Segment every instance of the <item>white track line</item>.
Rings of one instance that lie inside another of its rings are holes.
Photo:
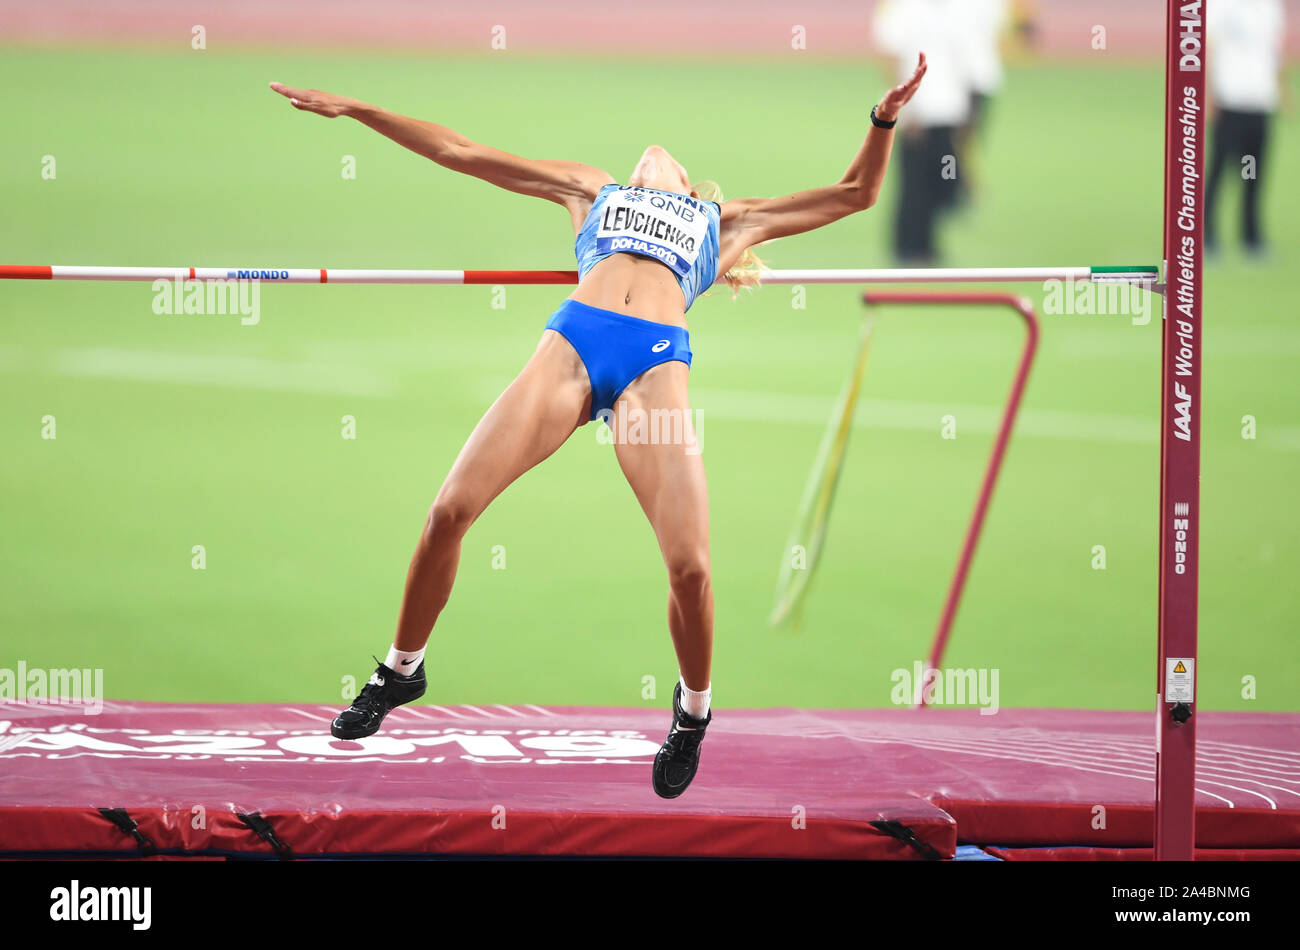
[[[447,707],[432,704],[428,704],[425,708],[435,709],[452,717],[460,719],[467,719],[468,717]]]
[[[1058,755],[1073,756],[1083,761],[1099,764],[1122,764],[1145,769],[1153,758],[1153,752],[1135,740],[1129,747],[1109,750],[1101,749],[1085,740],[1080,740],[1073,746],[1060,742],[1058,736],[1004,736],[987,738],[976,732],[960,730],[927,730],[907,737],[914,741],[940,741],[976,751],[1020,751],[1033,755],[1040,755],[1050,752]],[[898,739],[898,734],[875,733],[881,740]]]
[[[970,730],[926,730],[923,734],[932,738],[945,738],[977,747],[1012,748],[1027,748],[1030,752],[1043,748],[1096,759],[1099,753],[1105,753],[1105,762],[1121,760],[1143,768],[1149,767],[1153,753],[1148,743],[1142,740],[1116,737],[1106,742],[1075,734],[1053,734],[1047,742],[1042,736],[1008,733],[993,739]],[[1286,781],[1286,776],[1298,773],[1276,768],[1261,762],[1247,761],[1198,746],[1198,769],[1211,769],[1229,775],[1262,782],[1265,778]],[[1222,743],[1212,743],[1221,747],[1237,752],[1238,747]]]
[[[1254,769],[1263,774],[1268,774],[1276,776],[1292,776],[1295,780],[1300,781],[1300,768],[1291,767],[1290,762],[1282,765],[1274,761],[1255,759],[1243,759],[1238,756],[1222,753],[1211,750],[1202,750],[1198,745],[1197,754],[1198,762],[1205,762],[1226,767],[1230,765],[1246,769]]]
[[[499,718],[497,715],[486,711],[478,707],[466,704],[461,704],[461,708],[470,710],[486,718],[492,719]]]
[[[1204,754],[1206,759],[1212,759],[1218,762],[1232,762],[1253,765],[1257,768],[1263,768],[1300,777],[1300,762],[1293,762],[1289,759],[1280,759],[1276,756],[1268,756],[1250,752],[1245,753],[1232,751],[1220,751],[1216,749],[1201,749],[1201,744],[1196,742],[1196,755]]]
[[[1017,436],[1078,441],[1155,445],[1158,440],[1158,420],[1151,416],[1026,407],[1017,416],[1015,432]],[[755,422],[825,425],[835,401],[835,396],[696,388],[692,390],[692,407],[704,417]],[[852,422],[853,429],[865,429],[939,432],[941,417],[954,414],[965,432],[990,435],[996,432],[1001,418],[1002,406],[875,399],[860,398]],[[1286,451],[1300,451],[1300,426],[1278,426],[1261,445]]]
[[[1232,772],[1225,776],[1219,776],[1233,779],[1237,781],[1242,781],[1258,785],[1262,787],[1285,793],[1300,798],[1300,790],[1288,788],[1238,773]],[[1196,772],[1198,781],[1203,779],[1207,772],[1205,767],[1198,762]]]
[[[157,383],[317,394],[382,398],[394,396],[395,384],[381,372],[346,363],[325,364],[273,359],[243,354],[199,354],[181,348],[137,349],[100,347],[57,351],[47,365],[56,375],[144,383]]]
[[[909,743],[936,751],[946,751],[1021,762],[1029,762],[1080,771],[1131,779],[1154,785],[1154,767],[1149,774],[1134,774],[1093,767],[1071,762],[1046,760],[1039,757],[1010,754],[957,747],[950,747],[940,742],[918,741],[914,736]],[[900,744],[898,738],[848,736],[840,734],[836,737],[876,744]],[[1223,802],[1229,807],[1236,807],[1233,801],[1202,788],[1198,784],[1196,791]],[[1217,785],[1223,783],[1208,782]]]
[[[503,710],[510,715],[522,718],[529,718],[526,714],[517,710],[512,708],[512,707],[500,704],[493,704],[493,707]]]
[[[541,715],[548,717],[555,717],[556,714],[549,710],[532,704],[523,704],[524,708],[529,709]]]
[[[1049,758],[1041,754],[1026,754],[1013,752],[1009,750],[987,750],[936,739],[921,739],[914,737],[905,744],[933,750],[949,752],[1075,769],[1142,781],[1150,781],[1150,775],[1112,769],[1094,768],[1089,764]],[[878,737],[840,736],[854,741],[885,745],[892,744],[901,744],[897,738]]]
[[[1197,757],[1198,767],[1209,767],[1224,770],[1236,769],[1245,774],[1256,774],[1265,776],[1281,781],[1300,782],[1300,772],[1292,769],[1282,769],[1250,763],[1243,763],[1239,761],[1219,756],[1202,755],[1198,748]]]
[[[1265,779],[1279,779],[1276,770],[1250,763],[1234,762],[1235,768],[1220,764],[1217,760],[1225,757],[1212,752],[1204,752],[1198,748],[1197,759],[1197,775],[1216,774],[1220,778],[1231,778],[1253,782],[1268,787],[1299,794],[1284,787],[1268,783]],[[1145,767],[1152,759],[1152,751],[1143,743],[1133,752],[1126,750],[1111,752],[1107,760],[1126,759],[1133,764]],[[1023,747],[1024,743],[1033,741],[1027,738],[1022,740],[1005,739],[997,744],[1003,747]],[[1097,747],[1081,739],[1082,750],[1072,750],[1077,755],[1097,751]],[[1047,747],[1059,749],[1060,744],[1052,741]],[[981,740],[987,743],[994,740]]]
[[[1197,745],[1198,751],[1203,748],[1212,748],[1240,754],[1253,753],[1261,758],[1283,759],[1288,762],[1300,765],[1300,752],[1254,746],[1202,740],[1198,740]]]
[[[1197,774],[1196,779],[1197,785],[1197,789],[1200,790],[1200,785],[1210,785],[1221,788],[1226,788],[1246,794],[1255,796],[1264,800],[1272,810],[1277,810],[1278,806],[1276,801],[1263,793],[1258,792],[1225,782],[1211,780]]]
[[[292,707],[285,707],[285,711],[299,715],[310,719],[316,721],[330,722],[332,720],[312,714],[300,709]]]
[[[1029,735],[1008,737],[997,740],[973,736],[960,730],[937,730],[925,735],[912,734],[907,740],[913,745],[938,750],[1016,760],[1150,781],[1154,779],[1154,757],[1149,749],[1139,758],[1125,752],[1126,761],[1117,761],[1115,755],[1104,757],[1088,754],[1096,750],[1089,747],[1082,752],[1061,748],[1058,742],[1045,742]],[[1229,778],[1300,796],[1300,792],[1267,782],[1248,773],[1198,762],[1196,790],[1235,807],[1235,803],[1200,786],[1225,788],[1262,799],[1270,809],[1278,809],[1277,801],[1264,793],[1222,780]],[[880,735],[869,738],[838,735],[838,737],[883,743],[902,741],[898,735]],[[1124,766],[1134,771],[1117,772],[1114,766]],[[1075,742],[1088,746],[1085,739],[1081,738]],[[1112,767],[1104,769],[1095,767],[1103,764]]]

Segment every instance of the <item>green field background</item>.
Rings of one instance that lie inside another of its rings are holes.
[[[0,666],[102,667],[111,699],[338,702],[341,676],[364,676],[389,645],[406,566],[432,496],[477,418],[527,358],[565,288],[510,288],[500,309],[489,287],[262,287],[259,326],[226,316],[155,316],[149,284],[6,282],[0,292]],[[645,145],[657,142],[733,196],[778,194],[837,180],[859,145],[885,77],[871,64],[821,60],[619,61],[620,84],[608,83],[612,61],[520,57],[3,49],[0,84],[7,92],[0,151],[0,263],[329,267],[572,268],[572,234],[563,210],[452,175],[351,122],[298,114],[265,87],[270,80],[337,91],[444,124],[521,155],[583,160],[624,178]],[[691,309],[693,400],[701,418],[711,497],[717,625],[715,704],[723,706],[888,706],[892,671],[925,657],[1023,334],[1015,317],[996,310],[892,310],[882,313],[820,572],[797,633],[766,625],[785,539],[828,414],[853,359],[861,310],[854,287],[810,287],[801,310],[788,287],[770,286],[734,301],[716,292]],[[998,668],[1004,705],[1150,709],[1155,685],[1159,320],[1137,327],[1125,316],[1045,316],[1041,350],[947,657],[947,666]],[[664,621],[665,575],[652,534],[607,447],[590,426],[504,494],[467,536],[458,584],[429,652],[430,703],[662,704],[676,669]],[[1300,228],[1286,199],[1300,170],[1300,135],[1293,117],[1277,123],[1265,206],[1272,258],[1246,262],[1230,240],[1206,276],[1200,702],[1214,709],[1298,709],[1300,402],[1295,267]],[[1160,253],[1162,69],[1101,60],[1011,67],[979,153],[975,204],[944,230],[945,264],[958,265],[1157,264]],[[761,250],[775,268],[886,266],[897,175],[874,210]],[[1235,240],[1236,189],[1221,210]],[[957,417],[957,439],[939,437],[944,414]],[[207,570],[191,569],[192,546],[206,547]],[[44,415],[57,417],[57,439],[40,438]],[[343,416],[356,417],[357,439],[340,437]],[[658,678],[659,698],[642,698],[645,676]],[[1257,439],[1242,439],[1244,415],[1256,418]],[[343,156],[355,156],[357,179],[342,178]],[[1094,545],[1106,548],[1106,570],[1092,569]],[[41,178],[44,155],[55,157],[57,178]],[[1041,305],[1042,287],[1019,288]]]

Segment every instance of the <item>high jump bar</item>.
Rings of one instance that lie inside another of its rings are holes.
[[[417,270],[296,268],[144,267],[55,265],[0,265],[0,279],[116,281],[253,280],[278,283],[419,284],[438,285],[542,285],[577,284],[578,271],[558,270]],[[1158,291],[1159,272],[1157,266],[1082,266],[1074,267],[822,269],[763,270],[761,281],[771,284],[927,283],[1085,281],[1139,284]]]

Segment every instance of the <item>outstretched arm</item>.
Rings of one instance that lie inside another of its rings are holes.
[[[872,125],[863,144],[840,181],[835,184],[775,198],[747,198],[725,202],[722,207],[725,237],[721,264],[738,257],[746,248],[766,241],[819,228],[857,211],[871,207],[876,201],[888,166],[894,136],[893,129],[882,129]],[[914,95],[926,71],[926,61],[923,52],[910,79],[889,91],[875,108],[877,117],[886,122],[896,120],[901,109]]]
[[[301,90],[271,82],[271,89],[289,99],[294,108],[331,118],[342,116],[351,117],[407,148],[451,170],[474,176],[512,192],[543,198],[565,206],[572,212],[591,201],[602,186],[615,180],[608,173],[578,162],[527,159],[475,142],[444,126],[404,116],[352,99],[316,90]]]

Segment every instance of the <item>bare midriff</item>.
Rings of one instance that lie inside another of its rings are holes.
[[[616,253],[595,264],[587,273],[570,298],[583,304],[654,322],[686,327],[684,294],[673,272],[665,265],[652,259],[628,253]]]

